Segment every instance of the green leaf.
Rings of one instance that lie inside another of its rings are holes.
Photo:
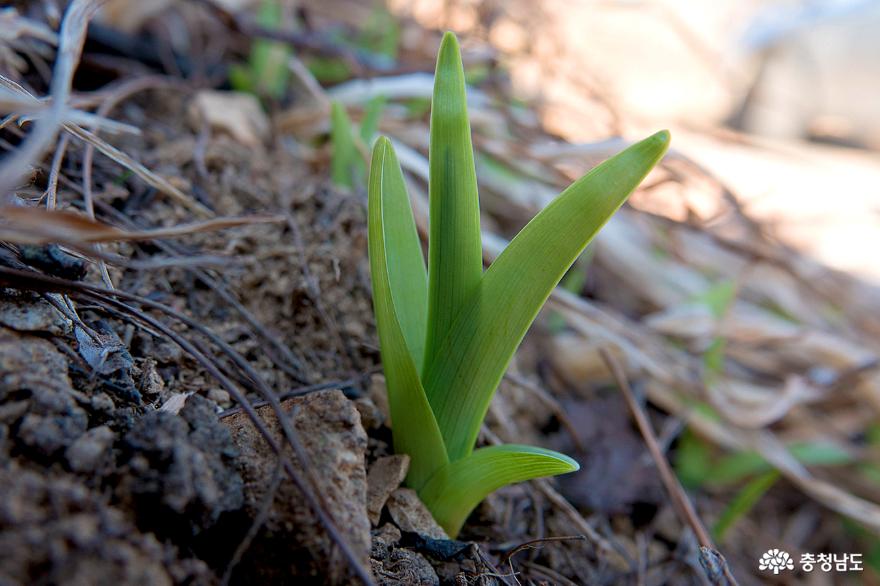
[[[712,530],[715,541],[722,542],[727,531],[742,517],[746,515],[751,511],[761,498],[780,478],[780,472],[773,470],[753,479],[736,495],[722,512]]]
[[[363,178],[363,160],[355,145],[352,124],[344,106],[334,100],[331,105],[331,139],[332,147],[331,170],[331,179],[335,185],[344,187],[353,188],[356,182]]]
[[[723,486],[740,481],[749,476],[769,471],[773,468],[759,453],[752,451],[742,451],[721,458],[713,468],[707,480],[710,485],[717,486]],[[791,444],[788,448],[792,456],[800,463],[807,466],[837,466],[849,464],[854,461],[853,455],[832,443],[818,441]]]
[[[469,122],[467,116],[465,83],[459,47],[454,35],[448,32],[443,39],[438,56],[431,113],[429,162],[430,166],[429,194],[430,208],[428,327],[425,368],[430,366],[464,302],[478,288],[482,274],[482,252],[477,184]]]
[[[376,141],[371,162],[368,201],[368,243],[373,291],[373,301],[384,371],[386,376],[395,450],[411,456],[411,465],[407,481],[414,488],[420,488],[448,459],[442,437],[419,378],[417,366],[423,351],[427,290],[425,266],[400,166],[389,140],[383,137]]]
[[[290,74],[288,62],[292,53],[288,44],[275,41],[258,39],[253,42],[249,62],[252,83],[256,86],[258,92],[274,99],[280,99],[286,90]],[[257,16],[257,20],[260,25],[273,29],[278,28],[282,20],[282,5],[276,0],[266,0],[262,3]]]
[[[429,337],[428,352],[434,352],[435,360],[426,362],[422,380],[444,438],[449,456],[453,461],[466,456],[473,448],[482,421],[495,390],[516,349],[554,287],[592,238],[662,157],[668,147],[670,133],[662,131],[634,145],[595,168],[568,188],[527,224],[489,268],[476,289],[463,305],[447,335],[437,347],[432,349]],[[437,316],[429,311],[429,333],[431,329],[430,320]],[[440,231],[432,217],[432,230]]]
[[[698,489],[705,483],[712,470],[712,454],[708,443],[688,428],[682,434],[678,442],[675,454],[675,466],[677,475],[684,486],[689,489]]]
[[[465,458],[451,462],[439,470],[419,492],[420,497],[450,537],[455,538],[471,511],[489,494],[499,488],[517,482],[576,471],[580,468],[576,461],[562,454],[541,448],[521,445],[502,445],[478,449]]]
[[[360,137],[364,144],[369,145],[374,135],[377,133],[379,121],[388,99],[383,95],[378,95],[368,101],[364,109],[364,113],[360,128]]]
[[[727,312],[735,299],[736,291],[736,282],[733,280],[723,280],[713,285],[701,294],[695,297],[695,302],[703,304],[708,307],[714,317],[718,319],[722,318]]]

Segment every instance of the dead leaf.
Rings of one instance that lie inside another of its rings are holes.
[[[164,228],[134,231],[125,231],[70,211],[51,211],[36,207],[0,206],[0,239],[19,244],[69,243],[73,244],[132,241],[177,237],[193,233],[219,230],[244,225],[283,222],[283,218],[279,216],[254,216],[235,218],[219,218],[202,222],[185,224]]]

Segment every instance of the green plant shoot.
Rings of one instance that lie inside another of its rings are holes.
[[[276,41],[257,39],[252,43],[249,59],[247,65],[235,64],[230,71],[230,80],[235,90],[247,92],[277,100],[282,98],[287,88],[290,75],[288,64],[292,52],[287,44]],[[282,19],[282,4],[277,0],[265,0],[261,3],[257,16],[258,24],[270,28],[277,28]]]
[[[567,456],[544,449],[519,445],[493,446],[474,450],[478,433],[492,397],[514,353],[550,293],[589,242],[663,156],[669,144],[669,133],[662,131],[634,145],[600,165],[570,186],[524,227],[487,270],[483,271],[477,184],[466,103],[465,79],[457,39],[448,32],[442,42],[437,62],[430,126],[430,219],[428,261],[426,268],[401,168],[389,139],[379,138],[373,149],[368,190],[369,249],[375,314],[388,393],[395,449],[412,457],[407,480],[451,537],[455,537],[472,509],[492,491],[512,483],[575,471],[579,465]]]

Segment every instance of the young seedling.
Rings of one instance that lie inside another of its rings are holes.
[[[331,179],[335,185],[351,189],[356,185],[362,184],[365,176],[369,145],[377,131],[379,120],[385,104],[385,96],[376,96],[365,105],[361,123],[356,133],[344,105],[335,100],[331,104],[331,131],[330,136],[332,149],[331,168]]]
[[[415,490],[450,536],[455,537],[472,509],[492,491],[509,484],[578,470],[578,464],[567,456],[545,449],[520,445],[505,445],[474,449],[478,433],[492,397],[518,345],[551,292],[588,243],[660,159],[668,148],[669,134],[665,130],[647,138],[600,165],[570,186],[524,227],[484,273],[483,269],[477,186],[460,53],[456,37],[447,32],[438,54],[430,126],[430,221],[427,271],[401,169],[389,139],[382,137],[374,145],[369,178],[368,231],[374,308],[389,399],[395,449],[412,457],[407,484]]]
[[[288,65],[288,61],[293,51],[285,43],[257,38],[252,44],[248,64],[234,64],[230,71],[230,81],[236,90],[246,92],[276,100],[281,99],[286,91],[290,75]],[[263,0],[257,15],[258,24],[272,29],[277,28],[282,20],[282,4],[277,0]]]

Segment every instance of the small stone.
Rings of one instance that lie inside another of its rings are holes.
[[[210,389],[207,394],[207,398],[222,407],[230,404],[230,396],[228,392],[224,390],[220,389]]]
[[[115,440],[115,433],[108,426],[99,426],[88,431],[77,439],[74,443],[67,448],[65,456],[71,469],[76,472],[92,472],[100,468],[103,463],[107,460],[110,448]]]
[[[164,382],[157,369],[157,362],[151,358],[146,358],[141,367],[141,375],[139,381],[140,392],[147,397],[156,397],[164,390],[165,386]]]
[[[244,146],[255,147],[263,143],[270,133],[270,124],[257,98],[252,94],[203,90],[198,93],[190,105],[189,115],[194,126],[208,125],[212,129],[226,132]]]
[[[410,464],[410,457],[404,454],[384,457],[379,459],[370,467],[367,479],[367,512],[373,526],[378,525],[382,509],[391,494],[398,488],[405,478]]]
[[[368,391],[368,396],[383,415],[387,426],[391,426],[390,411],[387,395],[387,389],[385,377],[381,374],[376,374],[371,377],[370,385]]]
[[[69,329],[66,318],[49,303],[38,299],[28,299],[24,297],[5,299],[0,306],[0,325],[22,332],[44,332],[56,335],[60,335]]]
[[[177,364],[183,357],[183,353],[178,345],[168,342],[157,342],[152,350],[151,355],[159,364]]]
[[[377,529],[372,532],[372,540],[370,556],[372,559],[381,560],[387,559],[394,545],[398,543],[402,536],[400,530],[392,524],[386,523],[381,528]]]
[[[390,514],[396,525],[403,531],[437,539],[450,539],[445,532],[434,519],[430,512],[413,489],[405,488],[398,488],[390,496],[387,501],[387,506]]]
[[[91,397],[89,404],[91,409],[97,413],[108,414],[115,409],[115,405],[110,397],[105,393],[101,392]]]
[[[386,561],[371,560],[374,574],[382,577],[382,584],[388,585],[427,586],[439,586],[440,580],[430,563],[419,553],[403,548],[399,548],[392,551]]]
[[[399,542],[402,536],[401,532],[398,527],[390,523],[387,523],[372,532],[373,540],[378,540],[390,546],[395,545]]]
[[[355,405],[361,416],[362,423],[365,429],[370,430],[379,429],[385,422],[385,416],[373,401],[368,397],[360,397],[354,401]]]

